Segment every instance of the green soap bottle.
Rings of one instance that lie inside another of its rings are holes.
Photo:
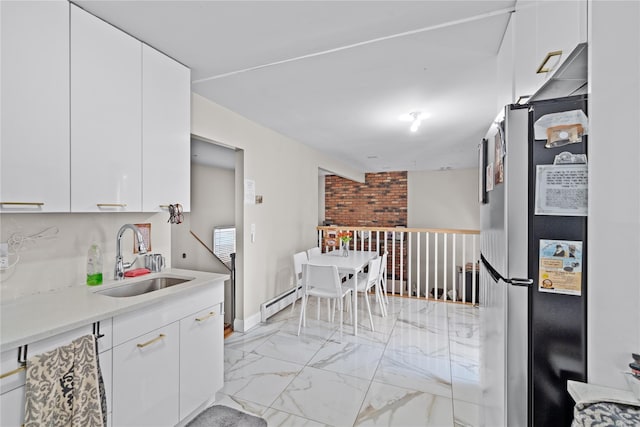
[[[102,259],[102,253],[99,246],[96,244],[92,244],[89,248],[87,255],[87,272],[86,285],[93,286],[102,284],[103,280],[102,268],[103,264]]]

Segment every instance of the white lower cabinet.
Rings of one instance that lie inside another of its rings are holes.
[[[0,397],[0,426],[7,427],[20,427],[24,419],[25,391],[25,387],[22,386],[12,390],[1,394]]]
[[[28,357],[68,344],[76,338],[89,334],[99,334],[98,355],[107,400],[107,426],[173,426],[195,415],[194,411],[201,409],[215,397],[215,393],[223,387],[223,282],[217,282],[133,311],[99,321],[99,328],[88,325],[28,344]],[[25,371],[21,371],[0,379],[0,427],[19,427],[24,419],[25,393]],[[0,373],[8,373],[19,367],[17,348],[0,353]]]
[[[179,323],[173,323],[126,342],[113,348],[113,425],[118,426],[172,426],[178,423],[179,416],[178,403],[179,363]]]
[[[99,359],[99,363],[104,385],[106,397],[107,409],[107,425],[111,425],[112,415],[112,350],[108,350],[98,354]]]
[[[205,399],[209,397],[223,386],[223,323],[222,303],[211,307],[180,320],[180,419],[183,419],[204,403]]]

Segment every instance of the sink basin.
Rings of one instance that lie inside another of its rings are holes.
[[[113,297],[128,297],[140,295],[177,285],[194,279],[192,278],[177,277],[167,276],[157,277],[139,281],[99,291],[97,293]]]

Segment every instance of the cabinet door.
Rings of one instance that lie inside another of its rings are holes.
[[[554,1],[526,0],[519,0],[516,5],[515,20],[514,58],[515,86],[515,98],[526,95],[532,95],[549,79],[578,44],[587,40],[587,6],[585,1],[560,0]],[[543,64],[547,55],[559,51],[563,52],[551,58],[546,62],[544,68],[549,68],[549,72],[537,73],[538,68]]]
[[[194,314],[180,321],[180,419],[183,419],[204,403],[215,396],[216,392],[222,388],[223,384],[223,316],[221,312],[222,304],[218,304],[210,308]]]
[[[141,42],[77,7],[71,4],[71,211],[78,212],[121,211],[141,211]]]
[[[112,402],[113,425],[118,426],[172,426],[178,423],[179,363],[179,324],[176,322],[113,348],[113,371]]]
[[[496,111],[500,111],[506,105],[514,102],[513,95],[514,62],[513,41],[514,33],[513,35],[514,20],[512,16],[508,24],[498,53],[497,62],[497,78],[498,82],[497,89],[497,107]]]
[[[23,386],[0,395],[0,426],[5,427],[17,427],[21,426],[24,420],[25,396],[25,387]]]
[[[537,32],[537,56],[540,64],[548,53],[558,51],[562,52],[557,62],[559,66],[576,47],[580,43],[587,40],[586,31],[587,18],[586,11],[586,1],[557,0],[553,1],[538,1],[536,10]],[[553,71],[547,74],[553,75]]]
[[[99,363],[105,389],[107,407],[106,410],[109,420],[112,415],[111,413],[112,409],[112,350],[108,350],[99,354]]]
[[[143,177],[142,203],[144,212],[159,212],[170,204],[180,203],[185,211],[190,211],[190,70],[186,67],[143,43],[142,113],[143,131],[142,135],[143,151],[142,165]]]
[[[1,11],[1,110],[0,203],[0,212],[69,212],[69,24],[69,5],[67,1],[33,2],[1,1]]]
[[[545,81],[545,75],[536,73],[538,67],[542,59],[537,56],[536,25],[537,10],[535,0],[519,0],[516,5],[516,11],[511,18],[514,19],[514,83],[515,90],[514,97],[516,101],[520,97],[533,95]]]

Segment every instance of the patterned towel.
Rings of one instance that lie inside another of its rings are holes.
[[[70,344],[30,358],[27,363],[25,398],[26,396],[24,427],[44,426],[54,427],[71,426],[106,426],[106,397],[98,360],[96,338],[92,335],[87,335],[75,340]]]

